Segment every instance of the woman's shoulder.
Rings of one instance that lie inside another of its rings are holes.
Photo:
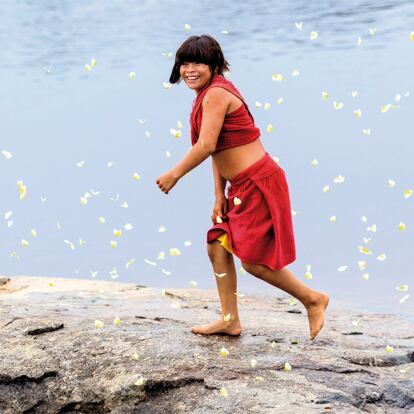
[[[236,100],[235,96],[244,101],[240,93],[235,87],[232,82],[228,80],[222,75],[215,75],[210,84],[205,86],[197,97],[195,102],[193,106],[193,112],[197,112],[203,109],[205,102],[208,101],[216,102],[221,104],[225,103],[227,106],[231,104],[232,100]]]
[[[210,106],[217,108],[215,109],[221,108],[225,108],[227,109],[230,104],[233,97],[232,93],[221,87],[211,87],[207,92],[202,101],[201,106],[203,109],[207,103]]]
[[[202,101],[202,105],[204,105],[206,101],[217,102],[225,102],[230,103],[234,97],[234,94],[225,87],[222,85],[211,85],[209,89],[207,91]]]
[[[214,96],[219,97],[228,96],[226,95],[231,95],[231,93],[224,85],[214,84],[216,85],[211,85],[206,92],[205,96],[214,97]]]

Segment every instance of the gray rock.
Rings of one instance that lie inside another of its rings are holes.
[[[313,342],[308,339],[308,323],[305,309],[299,304],[292,307],[285,298],[247,295],[238,299],[243,331],[240,337],[195,335],[190,332],[192,326],[217,320],[221,315],[217,290],[167,289],[164,297],[159,290],[139,285],[98,281],[54,278],[54,286],[49,286],[47,278],[13,277],[0,292],[0,414],[29,413],[234,413],[405,413],[414,412],[414,349],[413,324],[390,315],[353,313],[334,308],[331,303],[326,316],[324,328]],[[219,356],[222,346],[230,351],[227,357]],[[360,319],[357,331],[352,331],[353,319]],[[104,321],[103,328],[95,329],[95,320]],[[226,398],[219,393],[222,386],[229,392]],[[115,316],[120,316],[121,326],[114,325]],[[386,345],[393,345],[393,353],[385,352]],[[284,371],[286,361],[293,367],[291,371]],[[135,384],[141,376],[145,379],[142,385]],[[251,359],[256,359],[257,364],[253,369]]]
[[[49,323],[44,323],[39,326],[35,328],[29,328],[24,332],[28,335],[39,335],[45,333],[52,332],[63,328],[65,324],[61,323],[55,323],[47,324]]]

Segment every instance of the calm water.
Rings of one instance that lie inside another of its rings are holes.
[[[184,84],[167,89],[162,86],[169,78],[175,50],[189,35],[207,33],[217,38],[231,66],[230,78],[245,97],[262,132],[262,141],[268,153],[278,158],[288,177],[297,247],[297,260],[288,267],[308,285],[330,293],[333,304],[364,310],[394,312],[414,320],[413,296],[402,303],[398,301],[413,289],[412,253],[414,249],[414,196],[404,199],[403,190],[414,189],[412,122],[414,111],[414,43],[408,36],[414,29],[414,3],[409,1],[266,2],[170,1],[83,1],[47,2],[4,0],[0,17],[0,151],[10,151],[12,158],[0,155],[0,258],[2,274],[89,278],[94,271],[98,279],[141,283],[158,288],[189,287],[192,280],[201,288],[216,287],[204,244],[214,200],[210,159],[203,163],[178,183],[168,196],[157,188],[154,179],[175,165],[190,148],[188,119],[194,94]],[[239,270],[239,293],[285,294]],[[26,199],[20,200],[16,182],[21,179],[28,189]],[[183,123],[181,139],[170,134],[170,128],[177,128],[177,120]],[[93,57],[98,63],[90,72],[83,68]],[[273,72],[285,75],[284,82],[272,81]],[[390,103],[396,107],[382,114],[379,107]],[[307,263],[311,265],[312,280],[304,278]],[[255,102],[270,103],[270,109],[255,108]],[[409,284],[408,292],[397,292],[396,285]],[[86,191],[91,194],[85,206],[79,201]],[[358,245],[371,249],[372,255],[361,254]],[[341,110],[333,109],[333,100],[345,104]],[[178,248],[182,255],[170,256],[169,248]],[[341,184],[332,182],[339,174],[346,178]],[[115,237],[112,229],[123,229],[122,237]],[[359,269],[358,260],[366,260],[366,270]],[[325,102],[320,95],[325,90],[331,95]],[[310,40],[310,31],[318,32],[318,39]],[[275,127],[272,133],[265,131],[269,122]],[[353,115],[356,109],[362,109],[361,119]],[[121,228],[127,223],[133,224],[132,231]],[[407,226],[403,232],[397,228],[401,221]],[[110,247],[110,240],[118,241],[118,248]],[[390,189],[388,179],[395,180],[396,186]],[[303,22],[302,31],[295,26],[295,22]],[[21,246],[21,239],[29,241],[29,246]],[[377,232],[366,230],[375,223]],[[330,185],[330,192],[322,192],[325,185]],[[183,30],[186,23],[192,26],[190,31]],[[157,259],[162,250],[166,259]],[[136,71],[135,80],[127,75]],[[336,224],[328,219],[335,214]],[[296,68],[300,76],[291,76]],[[370,128],[370,136],[361,131]],[[385,261],[376,258],[385,253]],[[319,166],[310,165],[317,158]]]

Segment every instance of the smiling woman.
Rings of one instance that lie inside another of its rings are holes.
[[[180,67],[180,79],[184,79],[188,86],[192,89],[198,94],[203,85],[208,84],[211,79],[211,71],[208,65],[198,62],[184,62]]]
[[[245,270],[255,276],[289,293],[301,301],[307,307],[311,338],[314,339],[323,326],[325,309],[329,300],[327,295],[309,288],[283,267],[296,260],[296,253],[288,185],[284,170],[278,166],[264,149],[260,139],[260,130],[257,126],[245,100],[233,83],[224,77],[224,71],[228,71],[229,66],[217,41],[208,35],[189,37],[178,49],[170,78],[170,83],[180,83],[182,79],[188,87],[196,92],[190,119],[192,147],[184,159],[171,170],[159,177],[155,182],[166,195],[180,178],[212,155],[216,199],[211,218],[214,226],[207,232],[207,249],[215,275],[222,307],[222,318],[210,324],[192,327],[192,332],[203,334],[223,333],[236,336],[242,334],[237,305],[237,281],[233,253],[240,259]],[[227,180],[231,185],[226,198],[225,189]]]
[[[219,44],[214,38],[208,35],[198,36],[194,35],[189,37],[180,47],[176,52],[175,61],[169,80],[169,82],[173,84],[181,82],[182,75],[181,72],[181,66],[193,62],[200,67],[200,64],[208,65],[211,73],[223,75],[224,71],[229,71],[230,63],[226,60]]]

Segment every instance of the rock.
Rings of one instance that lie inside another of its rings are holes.
[[[365,352],[361,353],[361,354],[357,356],[353,355],[344,358],[355,364],[369,366],[377,366],[382,367],[389,366],[387,367],[393,366],[407,364],[414,362],[414,352],[410,352],[403,354],[395,355],[385,355],[381,358],[377,357],[367,356]]]
[[[301,314],[302,312],[301,310],[297,309],[289,309],[285,312],[296,314]]]
[[[39,335],[45,333],[52,332],[63,328],[65,324],[61,323],[50,323],[52,324],[47,324],[33,328],[29,328],[24,332],[28,335]]]
[[[113,413],[117,414],[140,413],[278,413],[407,413],[414,410],[414,351],[413,324],[390,315],[354,313],[328,307],[324,328],[314,341],[309,340],[306,310],[290,314],[291,308],[288,301],[273,297],[248,295],[239,299],[239,310],[243,331],[240,337],[195,335],[190,332],[192,326],[217,320],[221,310],[216,290],[167,289],[165,297],[156,289],[124,283],[56,278],[50,287],[48,278],[13,277],[7,284],[11,289],[0,295],[0,413]],[[358,332],[350,331],[351,321],[359,317]],[[230,352],[226,358],[219,355],[222,346]],[[102,328],[95,328],[95,319],[103,322]],[[393,345],[393,353],[385,352],[386,345]],[[291,371],[284,371],[286,361],[291,365]],[[226,389],[228,397],[221,396],[222,386]],[[114,325],[115,316],[120,317],[120,324]],[[251,359],[257,360],[253,369]]]

